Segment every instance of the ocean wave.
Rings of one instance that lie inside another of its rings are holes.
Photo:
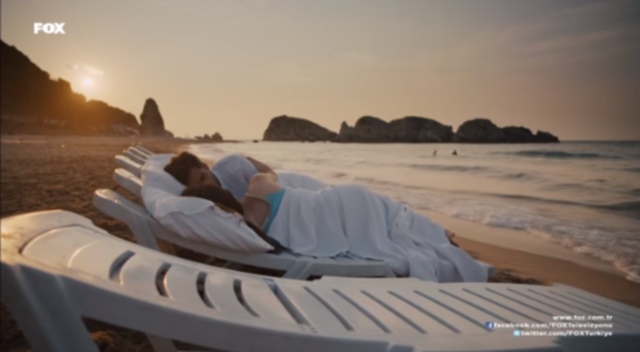
[[[622,215],[629,216],[633,218],[640,219],[640,200],[626,201],[609,204],[596,204],[573,201],[532,196],[515,194],[505,194],[485,192],[471,192],[480,195],[494,197],[500,199],[507,199],[520,200],[533,203],[542,203],[559,205],[580,207],[584,207],[593,209],[610,211]],[[578,189],[579,185],[573,185]],[[567,185],[563,185],[563,187],[567,187]]]
[[[519,151],[506,153],[504,154],[526,157],[540,158],[563,159],[620,159],[620,157],[611,155],[607,155],[595,153],[579,152],[549,151],[539,150],[525,150],[523,151]]]
[[[348,175],[347,173],[341,172],[332,172],[334,173],[330,174],[330,177],[335,178],[341,179],[347,177]]]
[[[624,213],[640,219],[640,200],[635,200],[631,201],[620,202],[606,205],[594,205],[593,207],[601,209],[606,210]]]
[[[443,165],[421,164],[409,164],[408,167],[417,169],[426,170],[450,171],[459,172],[486,172],[493,171],[491,168],[483,166],[473,166],[451,165]]]
[[[604,228],[598,228],[581,226],[576,224],[571,225],[547,223],[543,226],[535,226],[530,229],[529,232],[539,237],[560,245],[577,253],[583,254],[610,263],[618,270],[626,274],[626,279],[635,282],[640,282],[640,258],[637,254],[640,249],[640,241],[635,238],[626,237],[618,235],[614,237],[612,229]]]
[[[518,173],[511,173],[500,175],[499,178],[509,180],[532,180],[537,179],[537,177],[528,173],[520,172]]]
[[[556,183],[558,184],[553,184],[544,186],[543,189],[546,191],[567,191],[567,190],[584,192],[587,191],[592,191],[592,188],[582,183]]]
[[[398,192],[398,190],[422,190],[429,189],[429,187],[419,187],[391,181],[380,180],[378,179],[366,177],[361,177],[355,176],[352,180],[358,183],[363,183],[366,185],[371,185],[375,187],[380,187],[378,186],[387,187],[392,187],[394,192]]]
[[[583,206],[594,206],[590,204],[558,199],[555,199],[539,197],[523,195],[515,194],[487,193],[483,192],[478,192],[478,194],[491,196],[497,198],[510,199],[521,200],[533,202],[538,202],[550,204],[554,204],[585,207]]]
[[[640,241],[635,234],[637,230],[629,229],[594,226],[545,216],[523,207],[501,206],[474,201],[463,200],[442,202],[430,200],[429,208],[434,211],[441,212],[453,217],[468,221],[482,223],[489,226],[524,231],[542,239],[559,245],[576,252],[610,263],[618,270],[624,273],[628,280],[640,282],[640,258],[637,254],[640,249]]]

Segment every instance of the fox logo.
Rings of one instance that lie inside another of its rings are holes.
[[[46,34],[65,34],[64,27],[65,23],[45,23],[35,22],[34,25],[34,34],[40,34],[38,33],[43,32]]]

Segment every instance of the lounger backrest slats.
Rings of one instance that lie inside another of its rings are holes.
[[[126,150],[143,160],[145,160],[152,154],[148,154],[140,149],[136,147],[131,147]]]
[[[627,305],[611,300],[604,301],[597,295],[584,291],[571,290],[571,286],[560,284],[554,284],[554,286],[561,288],[565,288],[568,290],[562,291],[552,291],[550,294],[563,296],[576,302],[577,303],[585,306],[594,307],[599,310],[604,311],[610,311],[615,320],[619,320],[634,326],[640,325],[640,315],[630,312]]]
[[[132,147],[133,148],[149,156],[155,154],[148,149],[142,145],[140,144],[137,145]]]
[[[530,314],[523,314],[520,307],[510,306],[502,303],[500,298],[494,297],[487,298],[487,294],[468,292],[463,289],[452,289],[448,290],[439,290],[443,295],[447,296],[456,301],[458,305],[464,304],[475,307],[479,310],[484,311],[489,314],[495,317],[497,321],[505,322],[527,320],[525,321],[540,322],[545,322],[549,319],[548,316],[544,317],[539,316],[537,320]],[[486,312],[487,307],[491,307],[491,312]],[[482,320],[481,324],[485,324]]]
[[[221,273],[207,273],[203,285],[204,290],[203,299],[209,306],[218,311],[248,319],[254,318],[254,315],[250,313],[238,298],[238,292],[236,289],[236,285],[240,282],[231,276]]]
[[[123,258],[121,262],[114,263],[114,277],[121,285],[129,287],[132,290],[143,293],[147,295],[154,296],[158,294],[158,277],[159,271],[164,267],[165,262],[158,258],[148,257],[136,255],[132,255]]]
[[[291,309],[301,314],[300,319],[305,321],[316,329],[320,333],[329,331],[344,330],[350,330],[346,320],[332,307],[318,297],[318,294],[308,287],[299,285],[282,285],[278,287],[278,294],[291,305]]]
[[[143,165],[146,160],[146,158],[141,157],[136,153],[131,150],[125,150],[123,153],[123,155],[129,158],[133,161],[137,163]]]
[[[517,312],[518,316],[513,318],[524,319],[528,321],[542,323],[547,322],[549,318],[549,312],[537,305],[521,297],[514,293],[501,292],[510,288],[498,285],[480,291],[476,290],[465,290],[459,293],[458,296],[477,305],[482,305],[491,304],[501,308],[499,310],[501,315],[507,317],[512,316],[510,312]]]
[[[130,172],[122,168],[117,168],[114,172],[113,178],[115,182],[137,197],[141,197],[142,183],[141,179],[136,176]]]
[[[123,155],[118,155],[116,156],[115,157],[115,161],[117,165],[125,169],[130,172],[134,175],[138,177],[141,177],[141,169],[142,165],[138,163],[137,163],[128,157]]]

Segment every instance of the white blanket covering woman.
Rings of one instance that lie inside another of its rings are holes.
[[[372,192],[360,185],[339,185],[315,191],[300,189],[286,189],[283,199],[267,233],[285,246],[298,253],[322,257],[329,257],[344,253],[351,253],[362,257],[382,260],[386,261],[397,275],[414,277],[429,281],[446,282],[480,282],[487,281],[488,271],[468,254],[450,243],[443,228],[422,215],[415,213],[405,206],[386,197]]]

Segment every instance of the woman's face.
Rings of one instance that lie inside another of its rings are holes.
[[[190,187],[206,185],[211,185],[220,187],[220,185],[217,181],[213,174],[205,164],[199,168],[193,167],[189,173],[188,182],[187,186]]]

